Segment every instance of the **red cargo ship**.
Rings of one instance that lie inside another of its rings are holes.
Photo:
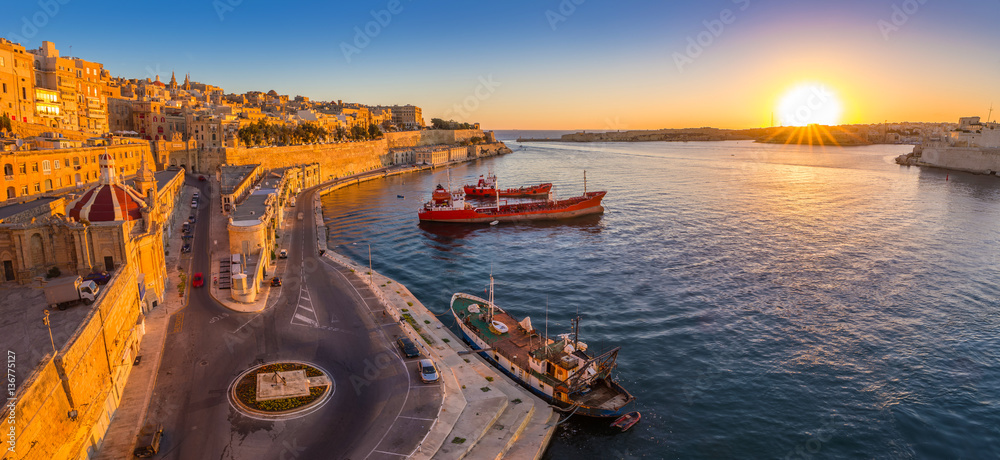
[[[604,209],[601,202],[607,191],[585,192],[584,195],[560,200],[550,199],[546,201],[540,201],[510,204],[498,204],[491,206],[476,207],[465,202],[463,192],[450,192],[439,184],[431,199],[418,213],[420,221],[432,222],[481,223],[563,219],[586,215],[603,213]]]
[[[466,197],[477,198],[487,198],[491,199],[497,197],[526,197],[547,196],[552,188],[552,183],[547,183],[517,188],[510,188],[499,190],[496,187],[496,176],[492,174],[485,176],[480,176],[477,185],[465,185],[464,190]]]

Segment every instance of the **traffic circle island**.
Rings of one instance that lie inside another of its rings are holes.
[[[314,412],[326,404],[335,391],[335,386],[330,374],[315,364],[296,361],[279,361],[255,366],[243,372],[231,383],[228,393],[231,405],[238,411],[251,418],[271,420],[298,418]]]

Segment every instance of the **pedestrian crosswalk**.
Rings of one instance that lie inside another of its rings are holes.
[[[300,286],[295,310],[292,315],[291,324],[296,325],[312,327],[317,327],[320,323],[317,315],[308,290],[305,286]]]

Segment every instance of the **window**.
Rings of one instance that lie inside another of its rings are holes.
[[[78,157],[74,157],[73,160],[73,166],[79,166],[80,164],[80,158]]]
[[[19,164],[19,172],[22,174],[26,174],[26,163],[23,163]]]
[[[22,99],[27,99],[26,92],[26,88],[22,87]]]
[[[52,180],[50,179],[46,179],[44,183],[45,187],[44,189],[45,191],[49,191],[53,189],[52,184]]]
[[[54,169],[61,169],[61,164],[60,160],[54,160]]]
[[[22,190],[21,192],[22,196],[27,195],[28,195],[29,191],[29,190],[27,185],[23,185],[25,186],[22,186]]]
[[[4,93],[6,94],[8,92],[7,89],[7,85],[8,84],[4,83],[2,85],[3,94]]]
[[[4,174],[8,176],[14,175],[13,174],[13,165],[8,163],[4,165]]]
[[[48,174],[51,172],[51,168],[50,161],[48,160],[43,160],[42,163],[42,170],[43,174]]]
[[[35,193],[40,193],[41,191],[41,187],[40,183],[35,183],[34,185],[34,189]]]
[[[32,163],[32,172],[36,173],[39,171],[37,162],[33,162],[35,163]]]

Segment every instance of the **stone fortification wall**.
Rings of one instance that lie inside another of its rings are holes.
[[[951,147],[925,146],[921,155],[919,164],[957,170],[986,174],[1000,171],[1000,148]]]
[[[456,144],[470,140],[474,137],[485,137],[484,133],[480,130],[429,130],[387,133],[385,136],[389,148],[406,148],[446,144]]]
[[[376,169],[390,164],[392,157],[389,153],[385,138],[374,141],[276,147],[246,148],[227,148],[225,152],[225,163],[232,165],[253,164],[261,163],[266,170],[304,164],[319,163],[320,179],[325,181],[334,178]]]
[[[199,164],[202,171],[213,170],[223,163],[233,165],[252,164],[261,163],[266,170],[303,164],[318,163],[320,168],[320,180],[325,181],[330,179],[377,169],[393,164],[393,156],[390,149],[438,145],[453,145],[478,137],[484,137],[482,130],[424,130],[420,131],[388,133],[381,139],[372,141],[274,147],[246,148],[242,147],[221,149],[221,155],[210,152],[199,153]],[[493,149],[498,147],[487,147]]]
[[[42,124],[26,123],[12,120],[12,128],[14,133],[23,138],[38,136],[46,132],[53,132],[62,134],[66,139],[84,140],[94,136],[89,134],[78,131],[51,127]]]
[[[72,308],[92,308],[91,312],[53,360],[47,356],[17,388],[16,415],[17,448],[15,453],[3,459],[29,459],[78,458],[102,439],[111,416],[119,404],[125,381],[131,368],[134,355],[130,350],[137,349],[138,292],[135,269],[129,265],[123,265],[93,306],[77,306]],[[70,410],[76,410],[76,420],[68,418]],[[6,416],[2,425],[6,434],[8,429]]]

